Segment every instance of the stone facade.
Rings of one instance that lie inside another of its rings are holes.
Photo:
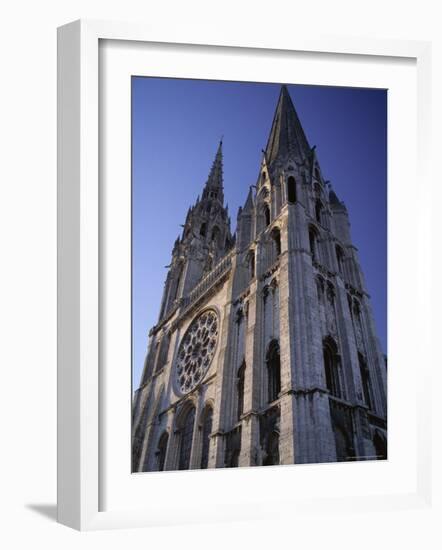
[[[236,235],[231,235],[228,209],[224,206],[222,152],[221,142],[201,197],[188,211],[182,235],[176,240],[165,284],[158,323],[152,328],[141,383],[133,399],[133,471],[146,471],[327,462],[383,458],[387,456],[386,364],[378,342],[363,275],[351,237],[348,211],[322,175],[314,148],[310,147],[286,87],[282,87],[268,143],[261,162],[257,185],[250,189],[244,206],[238,211]]]

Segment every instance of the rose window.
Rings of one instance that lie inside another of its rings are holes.
[[[197,386],[201,381],[206,373],[213,358],[217,344],[219,324],[217,314],[212,309],[203,313],[192,322],[185,334],[181,342],[178,353],[176,364],[177,386],[182,393],[187,393]]]

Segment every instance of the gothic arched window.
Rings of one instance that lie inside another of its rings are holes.
[[[341,247],[337,245],[336,248],[336,253],[338,268],[339,273],[343,274],[343,263],[344,253]]]
[[[342,390],[340,376],[340,364],[336,342],[331,338],[329,337],[324,340],[323,347],[323,355],[325,374],[327,388],[331,395],[340,398],[342,397]]]
[[[268,205],[265,205],[264,208],[264,213],[265,225],[266,227],[270,225],[270,210]]]
[[[244,360],[238,371],[237,384],[237,418],[239,421],[244,411],[244,397],[245,377],[245,373],[246,365]]]
[[[272,402],[276,400],[281,390],[280,356],[279,346],[278,341],[274,339],[270,342],[266,357],[268,377],[268,401]]]
[[[202,446],[201,465],[200,463],[201,469],[206,469],[208,466],[209,453],[210,439],[210,435],[212,431],[213,412],[212,408],[209,404],[204,411],[203,419],[204,417],[202,428]]]
[[[255,254],[253,250],[252,249],[249,253],[248,260],[249,271],[250,275],[250,279],[253,279],[255,276]]]
[[[324,293],[325,287],[324,280],[322,276],[318,275],[316,278],[316,283],[318,299],[319,301],[323,300]]]
[[[295,203],[297,199],[296,198],[296,184],[294,176],[290,176],[287,181],[287,198],[288,202],[293,203]]]
[[[321,223],[321,214],[323,206],[322,203],[318,198],[315,203],[315,217],[317,222]]]
[[[281,254],[281,240],[280,231],[278,228],[274,228],[271,233],[271,235],[274,245],[276,258],[277,257]]]
[[[179,461],[179,470],[184,470],[189,469],[192,446],[193,432],[194,428],[195,412],[195,408],[192,406],[186,413],[184,418],[182,421],[182,426],[180,436]]]
[[[317,241],[318,239],[318,235],[316,230],[312,225],[309,229],[309,239],[310,253],[311,251],[313,261],[318,261],[318,245]]]
[[[365,359],[361,353],[358,353],[358,358],[360,370],[362,386],[364,398],[365,403],[369,409],[372,409],[372,398],[371,385],[368,367]]]
[[[204,237],[206,236],[207,228],[206,223],[202,223],[200,229],[200,236]]]
[[[168,440],[169,437],[167,432],[164,432],[161,436],[158,444],[157,459],[158,471],[163,471],[164,469],[166,454],[167,450]]]

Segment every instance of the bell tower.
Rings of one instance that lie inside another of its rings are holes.
[[[181,298],[189,293],[206,273],[210,272],[219,259],[232,247],[234,241],[230,229],[230,218],[228,212],[228,205],[224,206],[223,167],[222,140],[218,147],[214,161],[203,189],[202,194],[188,210],[183,228],[183,234],[176,239],[172,253],[172,258],[165,284],[159,318],[160,322],[173,308],[178,305]]]
[[[238,211],[237,244],[238,257],[234,288],[237,295],[246,296],[249,345],[245,344],[245,396],[241,451],[239,464],[244,466],[259,463],[312,463],[345,460],[359,460],[386,456],[386,372],[383,355],[376,335],[367,291],[355,247],[352,243],[347,209],[323,175],[315,147],[310,146],[286,86],[282,85],[266,149],[263,153],[256,185],[256,195],[250,189],[245,205]],[[262,411],[261,415],[254,415],[253,411]],[[279,368],[275,370],[275,355]]]

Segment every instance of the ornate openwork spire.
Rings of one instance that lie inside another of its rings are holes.
[[[265,153],[267,161],[270,165],[277,159],[283,160],[289,156],[293,156],[297,161],[301,162],[308,158],[311,150],[297,114],[286,86],[282,85],[280,94],[274,117],[270,134]]]
[[[222,145],[222,141],[220,141],[216,155],[210,171],[208,179],[205,185],[203,193],[203,199],[210,198],[218,198],[222,204],[224,199],[223,194],[223,164]]]

